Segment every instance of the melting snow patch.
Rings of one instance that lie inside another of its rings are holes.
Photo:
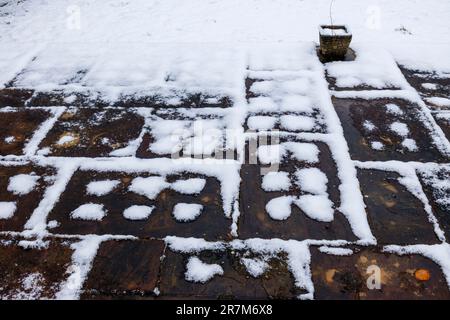
[[[280,117],[280,123],[282,128],[291,131],[309,131],[313,130],[315,126],[315,122],[314,118],[306,116],[286,115],[284,115]]]
[[[192,179],[183,180],[179,180],[171,184],[171,188],[177,192],[184,194],[192,195],[194,194],[198,194],[202,191],[205,186],[206,182],[206,180],[201,178],[190,178]]]
[[[59,145],[63,145],[68,144],[75,140],[76,138],[73,136],[68,134],[63,136],[58,140],[56,144]]]
[[[384,144],[382,142],[376,141],[372,141],[370,144],[371,148],[374,150],[375,150],[379,151],[384,149]]]
[[[0,219],[8,219],[12,217],[17,208],[16,203],[14,202],[0,202]]]
[[[438,85],[433,83],[422,83],[421,85],[424,89],[429,90],[436,90],[438,89]]]
[[[104,206],[100,204],[89,203],[79,206],[78,208],[71,212],[71,219],[76,219],[98,221],[102,220],[105,215],[106,215],[106,211],[104,210]]]
[[[15,137],[13,136],[9,136],[5,138],[4,141],[5,143],[9,144],[15,141]]]
[[[390,125],[390,129],[395,133],[401,137],[405,137],[408,136],[409,132],[409,130],[406,124],[401,122],[395,122]]]
[[[270,172],[266,174],[263,178],[262,183],[262,189],[268,192],[273,191],[286,191],[290,189],[291,183],[290,181],[288,172],[284,172],[280,171],[282,172]]]
[[[286,150],[292,153],[292,155],[297,161],[311,163],[319,163],[319,148],[315,144],[309,143],[289,142],[285,142],[281,144]]]
[[[322,246],[318,248],[320,252],[332,255],[343,256],[348,256],[353,254],[353,251],[350,249],[345,248],[341,248],[325,246]]]
[[[276,144],[278,145],[265,145],[259,146],[257,152],[259,161],[263,164],[269,164],[280,163],[281,160],[284,156],[286,151],[284,147],[282,145]]]
[[[376,126],[373,124],[374,123],[368,120],[366,120],[363,122],[363,126],[364,128],[367,132],[371,132],[376,129]]]
[[[147,197],[151,200],[155,199],[161,191],[169,187],[171,185],[166,182],[165,178],[157,176],[154,176],[145,178],[141,177],[138,177],[133,180],[129,188],[130,191]]]
[[[328,179],[324,173],[320,169],[316,168],[306,168],[295,171],[295,175],[297,180],[297,183],[301,190],[305,192],[310,192],[308,193],[327,195],[327,187]]]
[[[307,215],[307,216],[318,221],[329,222],[333,221],[333,216],[334,212],[333,208],[333,204],[328,198],[328,196],[324,195],[303,195],[293,202]]]
[[[246,258],[242,258],[241,261],[244,265],[245,266],[247,271],[252,277],[257,278],[266,272],[266,271],[269,267],[268,263],[265,261],[261,259],[256,258],[254,259]]]
[[[418,151],[418,148],[416,143],[415,140],[407,138],[402,141],[401,145],[409,151],[414,152]]]
[[[398,105],[394,104],[388,104],[385,106],[387,113],[398,116],[400,116],[404,114],[404,113]]]
[[[429,98],[426,98],[426,101],[431,104],[435,105],[439,107],[450,107],[450,99],[446,98],[438,97],[433,97]]]
[[[21,174],[14,176],[9,179],[9,184],[7,190],[17,195],[24,195],[30,193],[35,187],[40,177],[32,173],[33,174]]]
[[[275,127],[277,120],[275,117],[265,116],[251,116],[250,118],[249,116],[247,123],[249,130],[265,131],[273,129]]]
[[[123,215],[126,219],[133,220],[144,220],[148,218],[154,209],[154,206],[136,205],[134,205],[124,210]]]
[[[173,210],[173,215],[177,221],[184,222],[189,222],[195,220],[201,213],[203,209],[203,206],[199,204],[177,203],[179,204],[176,204]]]
[[[224,272],[221,266],[217,264],[207,264],[202,262],[199,258],[195,257],[191,257],[188,262],[186,266],[187,271],[185,273],[185,278],[187,281],[199,283],[205,283],[217,275],[223,275]]]
[[[275,220],[285,220],[290,217],[291,213],[291,206],[293,199],[293,197],[289,196],[281,196],[283,197],[278,197],[271,200],[267,203],[265,208],[270,217]]]
[[[111,192],[120,182],[119,180],[102,180],[100,181],[96,181],[90,182],[87,186],[87,194],[90,195],[102,196],[107,194]]]

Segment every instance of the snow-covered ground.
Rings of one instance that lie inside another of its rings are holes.
[[[418,200],[436,237],[436,243],[402,246],[392,242],[384,250],[400,254],[421,254],[440,265],[450,287],[449,247],[443,230],[424,190],[422,179],[432,185],[443,206],[448,205],[448,182],[450,143],[433,116],[428,102],[446,108],[449,97],[432,97],[426,100],[411,86],[397,65],[450,77],[450,2],[409,0],[381,1],[335,0],[333,7],[333,23],[346,23],[352,31],[356,60],[323,64],[317,58],[318,25],[329,22],[330,0],[238,0],[88,1],[0,0],[0,87],[13,90],[22,88],[45,92],[63,91],[64,105],[38,107],[27,105],[25,110],[48,112],[48,117],[33,130],[18,153],[0,154],[0,166],[18,168],[25,165],[56,170],[53,176],[18,173],[9,178],[7,188],[0,191],[10,198],[0,201],[0,220],[8,221],[15,215],[23,198],[33,191],[42,190],[42,197],[19,232],[2,231],[2,235],[24,238],[18,245],[28,248],[49,248],[48,238],[62,238],[71,240],[72,259],[67,278],[58,286],[57,298],[79,298],[101,243],[111,240],[139,240],[140,236],[121,231],[116,234],[52,232],[62,224],[53,218],[55,209],[75,182],[80,201],[66,215],[69,222],[102,224],[112,217],[126,223],[146,223],[160,213],[156,199],[171,192],[186,197],[170,209],[170,219],[183,226],[210,218],[209,197],[200,196],[210,186],[206,178],[219,182],[220,214],[229,224],[222,224],[224,236],[217,241],[167,234],[153,238],[166,243],[170,250],[190,255],[184,274],[186,281],[204,283],[227,273],[221,265],[202,261],[199,254],[205,250],[245,252],[240,262],[251,276],[258,278],[270,267],[268,261],[282,253],[303,299],[313,299],[315,290],[310,268],[312,246],[324,254],[352,256],[351,246],[369,246],[377,244],[356,170],[378,170],[397,173],[399,183]],[[266,213],[275,223],[291,223],[295,211],[318,223],[331,223],[339,213],[344,217],[355,240],[314,238],[281,240],[275,237],[240,239],[242,208],[253,204],[242,203],[242,172],[246,157],[246,142],[272,134],[271,144],[262,143],[253,150],[259,165],[270,165],[272,170],[256,176],[264,193],[282,192],[263,205]],[[81,140],[89,136],[86,127],[104,124],[105,110],[96,110],[94,116],[80,125],[63,125],[64,133],[51,140],[56,127],[76,116],[80,109],[71,105],[77,98],[73,93],[87,93],[112,103],[129,95],[140,97],[157,95],[165,104],[163,109],[150,104],[136,108],[116,108],[119,119],[129,112],[143,121],[133,138],[123,143],[112,143],[107,136],[100,141],[110,149],[91,155],[84,154]],[[366,134],[375,134],[385,125],[386,130],[369,143],[372,152],[381,154],[398,138],[402,160],[381,161],[375,156],[372,162],[354,159],[331,96],[367,101],[400,99],[407,107],[385,102],[381,113],[389,116],[386,124],[365,120],[362,126]],[[211,106],[225,97],[231,100],[230,108],[180,108],[183,97],[201,93]],[[133,202],[121,208],[119,218],[105,200],[112,195],[118,198],[132,193]],[[415,161],[418,153],[426,153],[429,146],[439,154],[433,162]],[[417,122],[430,145],[424,147],[415,135]],[[18,114],[22,109],[3,105],[0,111],[5,115]],[[8,133],[1,143],[8,145],[16,143],[16,138]],[[83,173],[94,175],[88,182],[74,177]],[[213,157],[229,151],[233,157],[225,160]],[[80,150],[67,156],[62,152],[78,145]],[[149,159],[138,154],[142,149],[155,155]],[[323,167],[328,158],[336,176]],[[39,277],[29,275],[24,284],[36,282]],[[432,90],[436,85],[428,84],[423,87]],[[335,80],[331,87],[326,75]],[[126,183],[121,175],[130,175]],[[184,155],[174,160],[173,154]],[[142,147],[149,137],[148,147]]]
[[[285,0],[209,1],[205,0],[127,1],[106,0],[101,2],[64,0],[58,1],[30,0],[18,2],[2,0],[0,20],[0,64],[2,71],[0,82],[2,86],[16,77],[15,86],[49,89],[62,86],[67,89],[80,90],[80,86],[101,89],[108,88],[108,96],[114,98],[123,87],[135,92],[149,87],[170,88],[225,90],[235,85],[242,65],[247,63],[247,49],[263,45],[272,46],[293,44],[305,41],[318,42],[318,25],[330,22],[329,12],[330,0]],[[385,48],[400,62],[412,67],[450,73],[450,45],[447,40],[450,35],[448,20],[450,13],[450,5],[447,1],[431,0],[425,2],[420,0],[374,1],[339,0],[333,4],[333,23],[346,23],[353,32],[353,43],[356,48],[361,44]],[[169,85],[165,82],[167,78],[173,78]],[[26,65],[26,71],[19,74]]]

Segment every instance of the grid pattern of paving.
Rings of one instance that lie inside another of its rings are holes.
[[[66,100],[55,92],[39,92],[13,86],[0,90],[0,296],[5,299],[53,298],[114,299],[232,298],[371,299],[423,298],[450,299],[450,248],[447,243],[450,235],[450,143],[450,109],[433,104],[433,97],[450,98],[450,79],[400,68],[411,87],[339,87],[339,82],[322,66],[314,52],[295,61],[295,53],[283,54],[292,61],[290,70],[277,69],[276,62],[248,64],[242,101],[225,98],[217,99],[202,95],[191,96],[177,105],[163,105],[153,99],[123,102],[120,106],[104,106],[100,101],[86,108],[82,94]],[[381,269],[381,290],[371,290],[366,284],[373,264]],[[178,216],[175,209],[180,205],[187,210],[201,208],[196,214]],[[203,280],[201,272],[212,266],[220,269]],[[189,270],[194,258],[199,258],[201,267]],[[174,150],[179,158],[173,159]]]

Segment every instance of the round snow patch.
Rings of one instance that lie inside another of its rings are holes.
[[[203,207],[202,205],[198,204],[178,203],[180,204],[175,205],[173,212],[173,215],[177,221],[184,222],[189,222],[194,220],[201,214]]]
[[[132,206],[124,210],[123,215],[126,219],[133,220],[144,220],[148,218],[152,212],[154,208],[153,206],[135,205]]]
[[[30,193],[35,187],[40,177],[32,173],[33,174],[21,174],[14,176],[9,179],[9,184],[7,188],[7,190],[17,195],[24,195]]]
[[[92,195],[101,196],[105,195],[111,192],[120,182],[119,180],[104,180],[100,181],[96,181],[90,182],[87,186],[86,190],[88,195]]]
[[[72,219],[77,219],[93,221],[100,221],[106,214],[106,212],[103,205],[91,203],[87,203],[87,204],[82,205],[75,210],[70,213]]]
[[[17,207],[15,202],[0,202],[0,219],[8,219],[12,217],[17,208]]]

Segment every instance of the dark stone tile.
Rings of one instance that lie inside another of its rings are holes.
[[[42,149],[49,148],[48,156],[83,157],[99,157],[108,156],[110,152],[126,147],[130,141],[136,139],[139,135],[144,124],[144,119],[133,111],[108,109],[79,108],[68,109],[60,118],[41,143],[39,147]],[[64,144],[58,144],[58,141],[65,136],[70,136],[72,140]]]
[[[110,241],[102,243],[93,264],[93,266],[84,285],[82,299],[95,299],[102,298],[106,299],[110,298],[115,299],[120,297],[126,299],[133,297],[140,298],[144,298],[150,296],[155,296],[153,292],[157,285],[160,269],[161,258],[165,247],[165,242],[156,240],[142,240],[128,241]]]
[[[9,155],[23,155],[23,149],[40,125],[51,116],[49,111],[41,109],[31,109],[15,108],[7,111],[0,109],[0,155],[4,156]],[[4,139],[10,138],[10,137],[14,138],[10,142]]]
[[[190,256],[170,251],[167,251],[166,256],[162,264],[160,286],[161,298],[168,299],[269,299],[277,298],[280,299],[292,299],[302,293],[294,285],[294,280],[285,263],[283,257],[273,258],[269,263],[270,267],[264,274],[257,278],[250,276],[245,269],[244,265],[240,261],[241,254],[236,251],[226,251],[222,252],[204,251],[198,255],[199,259],[205,263],[220,265],[224,271],[223,276],[217,275],[206,283],[195,283],[185,280],[186,264]]]
[[[50,178],[57,173],[51,168],[45,168],[32,165],[4,166],[0,166],[0,202],[15,202],[17,207],[12,217],[7,219],[0,219],[0,231],[22,231],[26,222],[40,202],[41,201],[46,188],[52,183]],[[37,181],[35,188],[27,194],[19,195],[13,193],[7,190],[9,184],[10,178],[20,174],[30,174],[32,173],[40,177]]]
[[[374,170],[358,170],[358,176],[365,203],[367,207],[368,219],[371,229],[379,244],[391,244],[393,243],[401,245],[414,244],[433,244],[439,242],[434,232],[433,225],[429,221],[422,202],[413,195],[402,185],[397,180],[400,176],[396,173]]]
[[[51,231],[66,234],[103,234],[132,235],[140,237],[164,237],[170,235],[205,238],[209,240],[218,240],[227,238],[231,223],[230,219],[226,218],[223,212],[220,188],[219,182],[215,178],[201,177],[206,179],[206,185],[199,195],[184,195],[168,189],[161,192],[155,200],[150,200],[144,196],[128,191],[129,186],[135,177],[146,177],[146,174],[107,173],[78,171],[74,174],[65,191],[49,216],[49,220],[57,220],[61,225]],[[95,221],[75,220],[70,218],[70,213],[81,205],[91,203],[103,204],[108,213],[101,221]],[[203,211],[197,219],[191,222],[179,222],[175,220],[172,214],[174,206],[178,203],[194,203],[203,205]],[[120,180],[120,184],[110,193],[103,196],[86,195],[86,187],[89,182],[105,179]],[[133,205],[156,206],[148,219],[143,220],[129,220],[123,217],[123,211]],[[171,181],[195,177],[191,175],[180,175],[167,178]]]
[[[352,159],[364,161],[386,161],[390,160],[432,162],[446,162],[450,160],[440,152],[432,142],[431,134],[424,124],[424,120],[417,106],[412,105],[402,100],[390,99],[365,100],[359,99],[341,99],[333,98],[333,103],[341,122]],[[400,137],[389,129],[389,125],[397,121],[407,124],[410,133],[408,137],[414,139],[418,148],[417,152],[409,151],[401,145],[404,138]],[[404,113],[404,115],[393,115],[386,112],[385,104],[396,104]],[[363,123],[368,119],[377,127],[370,132],[363,127]],[[375,150],[369,145],[376,141],[381,142],[384,146],[384,150]]]
[[[334,209],[340,206],[339,180],[337,176],[337,170],[328,147],[323,143],[316,143],[320,151],[318,164],[308,164],[304,162],[300,162],[292,158],[283,161],[278,170],[288,172],[291,178],[292,186],[289,191],[266,192],[261,187],[263,175],[260,170],[266,166],[258,164],[243,164],[241,171],[239,231],[239,238],[252,238],[256,237],[267,238],[296,239],[300,240],[309,239],[345,239],[351,241],[356,239],[345,216],[335,209],[333,222],[319,222],[308,217],[295,205],[291,206],[292,212],[288,219],[281,221],[273,220],[266,211],[266,206],[269,201],[280,196],[298,196],[303,193],[295,184],[294,174],[297,169],[316,167],[326,174],[328,181],[328,192],[330,200],[334,203]]]
[[[439,266],[430,260],[418,255],[399,256],[394,254],[383,253],[375,248],[356,248],[357,252],[350,256],[338,256],[321,253],[317,248],[311,248],[312,259],[311,266],[312,277],[315,288],[315,299],[321,300],[334,299],[369,299],[394,300],[405,299],[409,300],[432,299],[450,299],[450,293],[444,276]],[[374,272],[368,267],[373,265],[378,266],[381,271],[381,289],[368,290],[367,280]],[[423,281],[416,279],[416,270],[424,269],[430,276],[429,280]]]
[[[51,239],[48,248],[38,249],[25,249],[17,245],[19,240],[10,239],[2,237],[0,240],[0,275],[0,299],[24,299],[53,298],[55,294],[59,289],[59,284],[67,277],[66,270],[70,266],[72,251],[68,245],[61,240]]]

